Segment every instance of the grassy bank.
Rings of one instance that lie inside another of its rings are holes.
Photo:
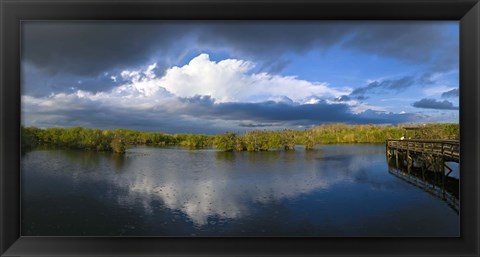
[[[31,127],[22,127],[21,139],[23,151],[42,145],[96,151],[105,151],[119,153],[124,153],[127,147],[133,145],[145,145],[160,146],[177,145],[195,149],[213,147],[226,151],[266,151],[279,148],[292,151],[295,145],[304,145],[306,149],[312,149],[315,145],[324,144],[359,143],[383,143],[387,139],[393,138],[408,137],[426,139],[459,139],[459,124],[429,124],[416,126],[420,129],[407,131],[405,127],[413,127],[409,125],[388,126],[368,125],[350,125],[337,123],[319,126],[303,130],[295,130],[287,129],[278,131],[256,130],[243,133],[227,133],[213,136],[198,134],[170,134],[158,132],[143,132],[125,129],[105,130],[78,127],[70,128],[52,128],[42,129]]]

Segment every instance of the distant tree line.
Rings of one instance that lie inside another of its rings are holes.
[[[459,124],[435,124],[417,125],[418,129],[408,133],[405,129],[406,125],[391,126],[369,125],[349,125],[341,123],[323,125],[303,130],[295,130],[287,129],[275,131],[269,130],[255,130],[246,132],[242,134],[229,132],[213,136],[200,134],[177,134],[173,135],[159,132],[143,132],[125,129],[105,130],[78,127],[68,128],[53,128],[41,129],[33,127],[22,127],[21,139],[23,151],[33,148],[39,145],[45,145],[96,151],[105,151],[119,153],[124,153],[127,147],[133,145],[170,146],[176,145],[196,149],[213,147],[225,151],[265,151],[277,149],[293,150],[295,145],[302,145],[307,149],[311,149],[320,144],[361,143],[384,143],[386,139],[406,137],[412,137],[422,139],[459,139]]]

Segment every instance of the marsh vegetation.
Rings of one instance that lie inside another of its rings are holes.
[[[383,126],[379,125],[352,125],[337,123],[318,126],[302,130],[285,129],[281,130],[253,130],[242,133],[228,132],[216,135],[192,134],[170,134],[159,132],[144,132],[126,129],[105,130],[79,127],[67,128],[49,128],[43,129],[32,127],[22,127],[21,136],[22,152],[40,145],[60,147],[64,148],[124,153],[127,147],[137,145],[160,146],[183,146],[191,149],[214,148],[224,151],[265,151],[282,149],[287,150],[293,150],[295,145],[303,145],[305,149],[313,149],[316,145],[325,144],[383,143],[389,138],[413,137],[423,139],[459,139],[459,124],[443,124],[437,123],[433,124],[417,125],[414,134],[408,135],[406,129],[412,125]]]

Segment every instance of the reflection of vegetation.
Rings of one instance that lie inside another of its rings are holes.
[[[179,134],[173,135],[157,132],[143,132],[123,129],[105,130],[76,127],[72,128],[52,128],[42,129],[30,127],[28,128],[22,127],[22,150],[27,150],[39,145],[45,145],[97,151],[106,151],[120,153],[124,153],[128,145],[151,145],[155,146],[180,145],[192,149],[205,148],[214,146],[218,149],[226,151],[265,151],[277,149],[293,150],[295,145],[304,145],[305,149],[312,149],[319,144],[354,143],[381,143],[390,138],[399,138],[405,135],[405,125],[393,126],[363,125],[329,124],[302,130],[291,130],[287,129],[278,131],[257,130],[249,131],[243,134],[229,133],[213,136],[194,134]],[[459,139],[459,124],[428,124],[420,126],[415,134],[415,138],[428,139]]]
[[[76,151],[66,150],[62,152],[63,156],[73,163],[79,164],[83,166],[98,166],[101,161],[101,156],[95,153],[90,151],[86,151],[80,154]],[[48,149],[48,146],[45,148]]]
[[[230,151],[217,151],[219,152],[215,152],[215,156],[217,160],[221,160],[225,162],[231,162],[235,160],[235,153]]]
[[[111,159],[113,165],[114,165],[116,173],[117,172],[121,172],[126,160],[124,156],[120,154],[112,154]]]

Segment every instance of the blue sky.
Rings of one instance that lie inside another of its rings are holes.
[[[161,131],[169,133],[205,133],[209,134],[257,129],[305,128],[331,122],[385,124],[447,122],[458,123],[459,53],[458,22],[430,21],[227,21],[85,22],[63,22],[24,22],[22,32],[22,123],[27,126],[48,127],[64,127],[81,126],[108,129],[121,127],[147,131]]]

